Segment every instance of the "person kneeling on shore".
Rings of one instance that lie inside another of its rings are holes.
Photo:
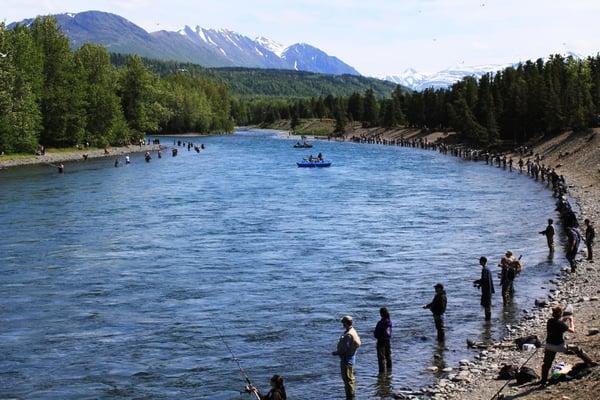
[[[556,357],[556,353],[575,354],[586,363],[590,367],[598,365],[578,346],[567,345],[563,336],[565,332],[575,332],[573,317],[572,315],[563,317],[563,309],[560,305],[552,309],[552,317],[547,322],[547,336],[544,355],[540,385],[546,385],[550,369]]]

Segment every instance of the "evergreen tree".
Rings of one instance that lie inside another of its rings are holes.
[[[109,144],[122,144],[128,142],[129,134],[121,107],[120,100],[117,95],[116,74],[111,65],[109,55],[105,48],[99,45],[85,44],[75,54],[75,60],[82,71],[85,88],[86,126],[86,140],[96,146],[103,147]]]
[[[35,42],[41,49],[43,56],[43,64],[44,86],[40,103],[41,107],[43,127],[39,141],[44,145],[61,147],[74,145],[82,140],[84,135],[85,119],[83,96],[83,87],[81,80],[80,72],[73,62],[73,55],[69,47],[68,38],[59,31],[56,21],[53,17],[37,17],[33,24],[32,31]]]
[[[347,117],[342,106],[338,104],[334,106],[334,115],[336,123],[335,124],[334,132],[339,135],[343,135],[345,133],[347,122]]]
[[[14,123],[12,131],[11,151],[17,152],[30,153],[35,150],[42,127],[42,118],[39,104],[42,94],[43,79],[42,64],[42,55],[40,50],[35,44],[30,30],[22,26],[15,26],[9,34],[11,60],[14,67],[14,83],[12,100]]]
[[[348,113],[351,120],[356,121],[361,121],[364,111],[363,104],[363,100],[360,94],[355,92],[348,98]]]
[[[384,99],[381,106],[382,120],[382,126],[386,128],[392,128],[398,126],[399,122],[399,117],[397,114],[397,110],[392,99]]]
[[[120,90],[120,95],[122,107],[126,120],[131,129],[140,134],[152,128],[151,124],[147,115],[147,106],[150,96],[150,75],[144,66],[141,60],[138,56],[130,56],[121,77]]]
[[[372,127],[377,126],[378,122],[379,114],[379,109],[377,100],[375,98],[374,91],[371,89],[366,89],[365,93],[363,105],[363,112],[362,121],[364,127]]]
[[[11,144],[12,140],[12,131],[14,124],[14,118],[12,106],[12,97],[14,89],[13,85],[14,83],[15,74],[12,62],[12,57],[8,33],[5,28],[4,23],[0,21],[0,50],[5,56],[0,58],[0,153],[13,151]]]
[[[298,108],[297,106],[293,106],[291,112],[291,118],[290,125],[292,132],[295,132],[296,128],[298,127],[300,122],[299,123],[298,112],[299,114]]]

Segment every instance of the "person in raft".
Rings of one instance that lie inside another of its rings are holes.
[[[482,268],[481,273],[481,279],[474,281],[474,286],[481,289],[481,304],[484,308],[485,314],[485,320],[487,321],[491,320],[491,314],[492,296],[495,292],[491,273],[487,266],[487,257],[481,257],[479,263]]]
[[[546,238],[547,239],[547,243],[550,253],[554,253],[554,240],[555,230],[553,224],[553,219],[548,219],[548,224],[545,230],[544,231],[540,231],[539,234],[543,234]]]
[[[386,371],[390,373],[392,369],[391,348],[390,342],[392,333],[392,322],[390,318],[390,314],[387,308],[381,307],[379,312],[381,318],[376,325],[374,332],[374,337],[378,340],[376,345],[379,371],[380,375]]]
[[[246,386],[245,391],[248,393],[254,393],[262,400],[286,400],[287,398],[283,377],[274,374],[270,380],[271,388],[269,392],[265,395],[261,394],[259,390],[252,385]]]
[[[347,315],[342,318],[341,322],[344,328],[344,332],[339,339],[336,351],[332,352],[332,355],[337,355],[340,359],[340,365],[341,373],[345,388],[346,400],[354,400],[355,396],[356,382],[354,372],[354,367],[356,360],[356,352],[361,345],[361,341],[359,336],[353,326],[353,320],[351,316]]]
[[[443,284],[439,283],[434,286],[435,291],[435,295],[431,303],[428,304],[422,307],[428,309],[432,312],[437,333],[437,340],[442,343],[445,339],[445,330],[443,316],[446,310],[447,302],[447,298],[446,294]]]
[[[546,385],[550,369],[556,357],[556,353],[575,354],[587,364],[587,366],[593,367],[598,365],[579,347],[566,344],[563,336],[565,332],[575,332],[573,316],[563,316],[564,310],[560,305],[552,309],[552,317],[547,322],[547,336],[544,353],[540,385]]]

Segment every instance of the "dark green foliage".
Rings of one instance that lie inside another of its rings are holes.
[[[364,127],[373,127],[378,125],[379,113],[379,105],[372,89],[366,89],[363,104],[363,113],[361,121],[362,121]]]
[[[117,74],[110,63],[109,55],[105,48],[98,45],[86,44],[77,50],[75,54],[75,60],[82,70],[84,80],[86,88],[85,94],[86,122],[86,142],[102,147],[112,143],[125,143],[129,142],[130,132],[124,117],[117,91]]]
[[[481,145],[492,145],[502,142],[522,143],[532,138],[571,129],[577,131],[597,126],[600,122],[600,55],[583,60],[577,60],[571,57],[566,59],[556,54],[545,62],[541,59],[505,69],[493,75],[485,75],[478,81],[468,76],[448,89],[440,90],[428,89],[421,93],[393,93],[393,103],[386,99],[380,99],[381,110],[379,124],[386,127],[394,126],[395,112],[402,112],[407,125],[419,128],[449,130],[456,130],[468,140]],[[354,95],[349,98],[349,104],[358,104],[358,98]],[[349,115],[354,113],[349,109]]]
[[[88,143],[95,146],[122,145],[145,133],[170,132],[228,132],[233,130],[233,115],[238,112],[225,84],[198,77],[176,75],[162,78],[150,72],[139,57],[124,59],[124,68],[118,69],[111,64],[110,56],[103,46],[85,44],[74,53],[70,48],[68,40],[58,29],[54,18],[36,18],[31,27],[15,26],[9,31],[0,23],[0,53],[7,55],[0,57],[0,152],[33,152],[39,143],[47,146],[64,147]]]
[[[341,134],[345,133],[345,129],[348,121],[347,118],[346,113],[342,104],[337,103],[333,105],[334,109],[335,123],[334,133]]]
[[[363,92],[368,88],[372,88],[377,96],[389,96],[397,85],[386,81],[354,75],[331,75],[300,71],[272,69],[259,69],[235,67],[231,68],[207,68],[194,64],[148,59],[143,59],[144,64],[152,71],[162,76],[166,76],[174,74],[184,74],[218,81],[228,85],[233,95],[247,97],[266,96],[295,98],[329,96],[333,97],[348,96],[354,92]],[[115,66],[125,66],[128,56],[120,54],[111,54],[111,60]]]
[[[75,65],[69,43],[65,35],[60,32],[53,17],[38,18],[33,22],[32,31],[34,39],[41,50],[43,61],[43,80],[44,84],[41,99],[41,109],[43,124],[43,129],[40,136],[40,141],[43,145],[60,147],[76,145],[81,140],[84,133],[85,121],[83,97],[83,86],[81,80],[80,69]]]

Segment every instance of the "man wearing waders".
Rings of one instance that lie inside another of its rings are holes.
[[[575,259],[577,255],[581,239],[581,236],[576,227],[570,227],[567,231],[567,236],[568,240],[567,247],[566,257],[570,264],[572,274],[576,272],[576,263]]]
[[[487,267],[487,257],[481,257],[479,263],[482,268],[481,273],[481,279],[474,281],[474,286],[481,289],[481,304],[484,308],[485,312],[485,320],[487,321],[491,320],[491,316],[492,294],[495,293],[491,272]]]
[[[380,375],[386,371],[390,373],[392,369],[391,348],[390,341],[392,333],[392,323],[389,312],[385,307],[380,308],[380,318],[376,326],[374,332],[374,337],[378,340],[376,345],[379,371]]]
[[[553,219],[548,219],[548,225],[544,231],[539,232],[539,234],[543,234],[546,238],[547,239],[547,243],[550,253],[554,253],[554,239],[555,231],[553,225]]]
[[[440,342],[444,341],[445,337],[445,331],[443,317],[444,312],[445,314],[447,303],[447,298],[446,294],[443,284],[439,283],[434,286],[435,290],[435,295],[431,303],[428,304],[422,307],[428,309],[432,312],[437,333],[437,340]]]
[[[344,332],[338,341],[337,350],[331,353],[340,357],[340,365],[342,378],[344,382],[346,396],[346,400],[355,400],[355,390],[356,384],[354,372],[354,367],[356,359],[355,356],[357,349],[361,346],[361,341],[356,331],[352,325],[352,317],[348,315],[343,317],[341,320],[344,328]]]

